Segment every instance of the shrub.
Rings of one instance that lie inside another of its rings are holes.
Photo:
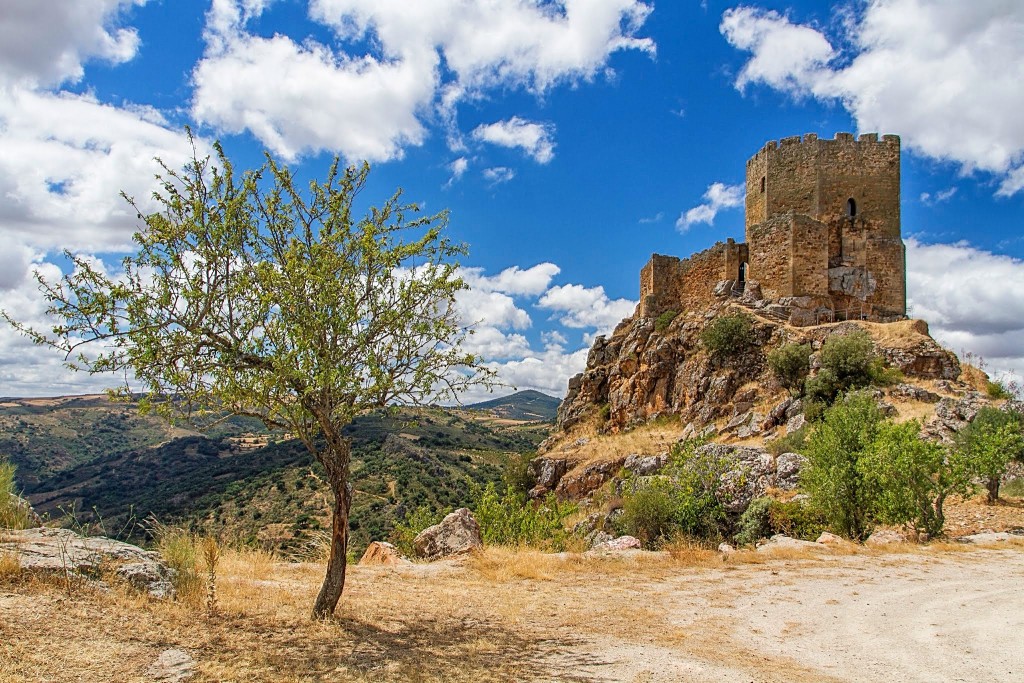
[[[688,441],[673,447],[669,463],[663,472],[663,476],[653,480],[647,485],[626,489],[623,500],[622,530],[635,536],[649,546],[657,546],[679,535],[707,539],[721,538],[727,515],[719,498],[722,474],[732,468],[732,464],[707,453],[698,453],[699,441]]]
[[[986,380],[986,394],[993,399],[1009,399],[1014,397],[1014,395],[1001,381],[995,380]]]
[[[816,376],[805,381],[805,392],[809,399],[829,405],[833,403],[840,393],[872,385],[884,385],[891,384],[899,378],[899,371],[885,368],[884,360],[875,354],[870,336],[862,329],[845,334],[831,337],[823,343],[819,358],[820,369]]]
[[[808,464],[801,473],[801,485],[810,494],[811,502],[835,531],[855,540],[862,540],[870,534],[875,522],[875,511],[878,495],[874,480],[866,475],[862,463],[873,443],[883,417],[871,396],[864,394],[851,394],[825,411],[823,420],[810,434],[803,453],[808,459]]]
[[[668,310],[658,315],[655,321],[655,329],[658,333],[665,331],[678,315],[678,312],[673,310]]]
[[[1013,411],[1005,411],[987,406],[980,409],[973,420],[957,434],[955,448],[958,454],[966,460],[973,474],[985,480],[988,495],[988,503],[995,503],[998,499],[1001,480],[1011,460],[1024,460],[1024,417]]]
[[[967,461],[958,453],[947,454],[940,445],[920,439],[920,425],[915,420],[900,424],[885,422],[881,424],[864,465],[866,471],[875,481],[878,489],[877,514],[880,521],[890,524],[909,524],[918,532],[936,536],[941,535],[944,524],[943,502],[953,493],[964,495],[968,492],[971,475]]]
[[[783,502],[767,497],[762,497],[753,500],[739,519],[734,540],[741,545],[753,545],[757,540],[781,533],[791,537],[809,540],[817,538],[827,525],[820,513],[809,507],[796,502]]]
[[[559,502],[553,494],[544,501],[535,504],[511,491],[506,491],[503,496],[499,496],[493,483],[488,483],[479,496],[474,512],[481,529],[481,534],[484,542],[490,544],[517,546],[531,546],[546,550],[563,550],[568,536],[563,520],[577,509],[575,504]]]
[[[805,448],[808,430],[806,426],[800,428],[783,436],[766,443],[765,446],[769,453],[776,456],[786,453],[800,453]]]
[[[700,338],[703,346],[715,359],[726,359],[735,358],[751,348],[754,343],[752,318],[748,314],[742,313],[729,314],[731,315],[720,316],[711,321],[701,333]]]
[[[506,490],[522,496],[524,500],[529,490],[536,484],[530,473],[529,464],[535,453],[512,453],[507,456],[502,474],[502,482]]]
[[[782,385],[793,394],[800,394],[803,390],[805,380],[810,370],[810,358],[812,351],[810,344],[787,343],[771,351],[767,357],[767,363],[769,368]]]

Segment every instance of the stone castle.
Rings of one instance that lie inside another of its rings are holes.
[[[833,140],[819,139],[814,133],[770,141],[746,163],[745,244],[730,239],[686,259],[655,254],[641,272],[639,317],[655,317],[667,311],[701,310],[725,296],[733,295],[797,326],[852,318],[884,322],[906,318],[905,247],[901,238],[900,209],[900,137],[893,135],[862,134],[837,133]]]

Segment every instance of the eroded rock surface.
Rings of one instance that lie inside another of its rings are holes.
[[[479,524],[467,508],[460,508],[446,516],[439,524],[429,527],[416,536],[413,543],[417,556],[429,560],[434,560],[453,555],[464,554],[483,546]]]

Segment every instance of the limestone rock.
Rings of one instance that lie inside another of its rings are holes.
[[[600,529],[597,529],[586,535],[584,539],[586,545],[588,549],[593,549],[614,540],[614,536]]]
[[[623,464],[623,468],[635,475],[642,476],[646,476],[655,474],[665,467],[668,461],[668,453],[660,453],[662,454],[646,456],[637,454],[627,456]]]
[[[188,680],[193,677],[195,663],[192,657],[185,651],[178,649],[168,649],[163,651],[147,670],[146,675],[146,680],[155,683],[178,683]]]
[[[578,499],[591,493],[601,487],[621,470],[625,461],[625,456],[611,460],[592,463],[574,469],[561,478],[555,490],[560,499]]]
[[[98,578],[103,571],[108,569],[137,588],[157,598],[173,597],[174,593],[172,583],[173,571],[161,561],[158,554],[130,544],[103,537],[83,537],[68,529],[40,528],[5,532],[0,545],[0,551],[12,552],[17,555],[22,569],[29,572],[60,573],[67,571],[86,578]]]
[[[776,457],[775,464],[775,476],[773,484],[775,488],[786,490],[795,490],[798,485],[800,472],[807,465],[807,458],[797,453],[783,453]]]
[[[982,532],[976,534],[960,537],[956,539],[959,542],[969,544],[987,544],[1014,541],[1024,542],[1024,534],[1020,533],[1000,532]]]
[[[620,552],[628,550],[641,549],[641,542],[636,538],[628,535],[624,535],[595,545],[592,550],[596,552]]]
[[[482,541],[479,524],[467,508],[460,508],[446,516],[441,522],[422,531],[412,542],[417,556],[429,560],[433,560],[457,554],[463,554],[482,547]]]
[[[906,543],[908,539],[904,534],[898,531],[889,529],[884,529],[873,532],[865,541],[865,545],[876,546],[882,546],[894,544]]]
[[[768,539],[758,544],[756,550],[760,553],[771,553],[783,550],[822,550],[822,545],[814,542],[795,539],[782,534],[777,534]]]
[[[736,551],[735,547],[728,543],[723,542],[718,545],[717,551],[725,555],[729,555],[735,553]]]
[[[410,564],[410,561],[402,555],[398,549],[392,544],[385,542],[375,541],[370,543],[358,563],[360,566],[375,565],[393,566],[397,565]]]
[[[888,392],[891,397],[917,401],[928,403],[937,403],[940,399],[939,395],[924,388],[909,384],[901,383],[891,388]]]
[[[850,542],[837,535],[827,532],[822,532],[816,541],[816,543],[830,546],[838,546],[851,543]]]

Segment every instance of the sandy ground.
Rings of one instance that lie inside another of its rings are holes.
[[[54,584],[0,582],[0,681],[148,681],[147,669],[167,648],[178,648],[194,658],[193,681],[766,681],[1024,681],[1024,544],[998,549],[905,549],[737,561],[724,561],[714,554],[695,559],[648,553],[598,558],[494,550],[464,561],[398,567],[353,567],[336,622],[313,624],[305,616],[323,567],[276,563],[255,574],[227,566],[221,581],[221,612],[212,616],[195,607],[84,589],[69,595]]]

